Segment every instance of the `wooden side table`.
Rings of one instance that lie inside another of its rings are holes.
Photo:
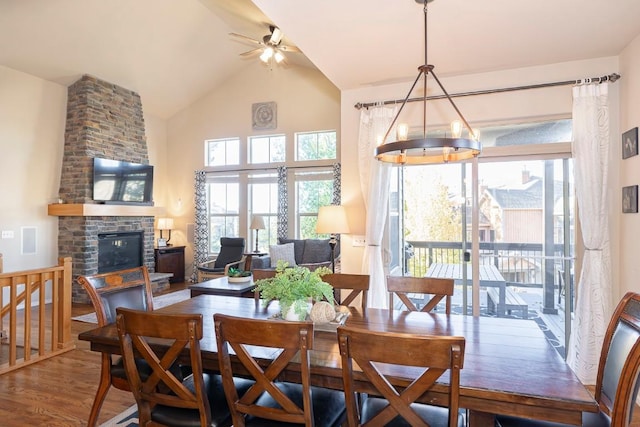
[[[172,283],[177,282],[184,282],[185,276],[185,246],[166,246],[168,247],[156,248],[155,251],[155,271],[163,273],[173,273],[173,277],[168,280]]]
[[[251,269],[252,264],[252,260],[254,256],[260,257],[268,255],[268,253],[264,252],[250,252],[242,254],[245,256],[245,263],[244,270],[246,271],[250,271]]]

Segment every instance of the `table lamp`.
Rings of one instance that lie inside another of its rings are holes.
[[[166,240],[167,245],[170,240],[171,236],[171,231],[174,227],[174,220],[171,218],[159,218],[157,227],[160,232],[160,239],[163,239],[163,232],[164,230],[168,231],[168,237]]]
[[[262,216],[254,215],[253,214],[250,229],[255,230],[255,248],[254,252],[259,254],[259,249],[258,236],[259,230],[264,229],[265,229],[265,225],[264,220]]]
[[[332,272],[335,272],[335,250],[338,240],[338,234],[351,232],[347,221],[346,211],[344,207],[340,205],[331,205],[329,206],[323,206],[319,208],[316,227],[316,232],[319,234],[330,234],[329,244],[331,248],[331,252]]]

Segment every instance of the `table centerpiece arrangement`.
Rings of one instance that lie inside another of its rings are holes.
[[[287,262],[278,261],[276,268],[276,277],[257,280],[255,290],[259,292],[265,306],[275,299],[280,303],[281,317],[287,320],[306,320],[311,304],[325,299],[333,305],[335,301],[332,286],[322,280],[322,276],[332,272],[328,267],[321,267],[313,271],[306,267],[297,266],[289,267]]]
[[[250,281],[252,279],[252,275],[251,271],[246,271],[237,269],[232,267],[233,268],[229,268],[227,276],[230,283],[242,283]]]

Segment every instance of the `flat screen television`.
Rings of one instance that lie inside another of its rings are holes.
[[[149,165],[98,158],[94,158],[93,177],[93,199],[99,203],[112,204],[124,204],[153,205],[153,166]]]

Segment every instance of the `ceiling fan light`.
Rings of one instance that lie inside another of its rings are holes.
[[[263,52],[260,56],[260,60],[265,63],[269,63],[268,62],[274,54],[274,49],[271,47],[266,47]]]
[[[276,49],[274,56],[276,63],[281,63],[285,58],[284,54],[279,50]]]

